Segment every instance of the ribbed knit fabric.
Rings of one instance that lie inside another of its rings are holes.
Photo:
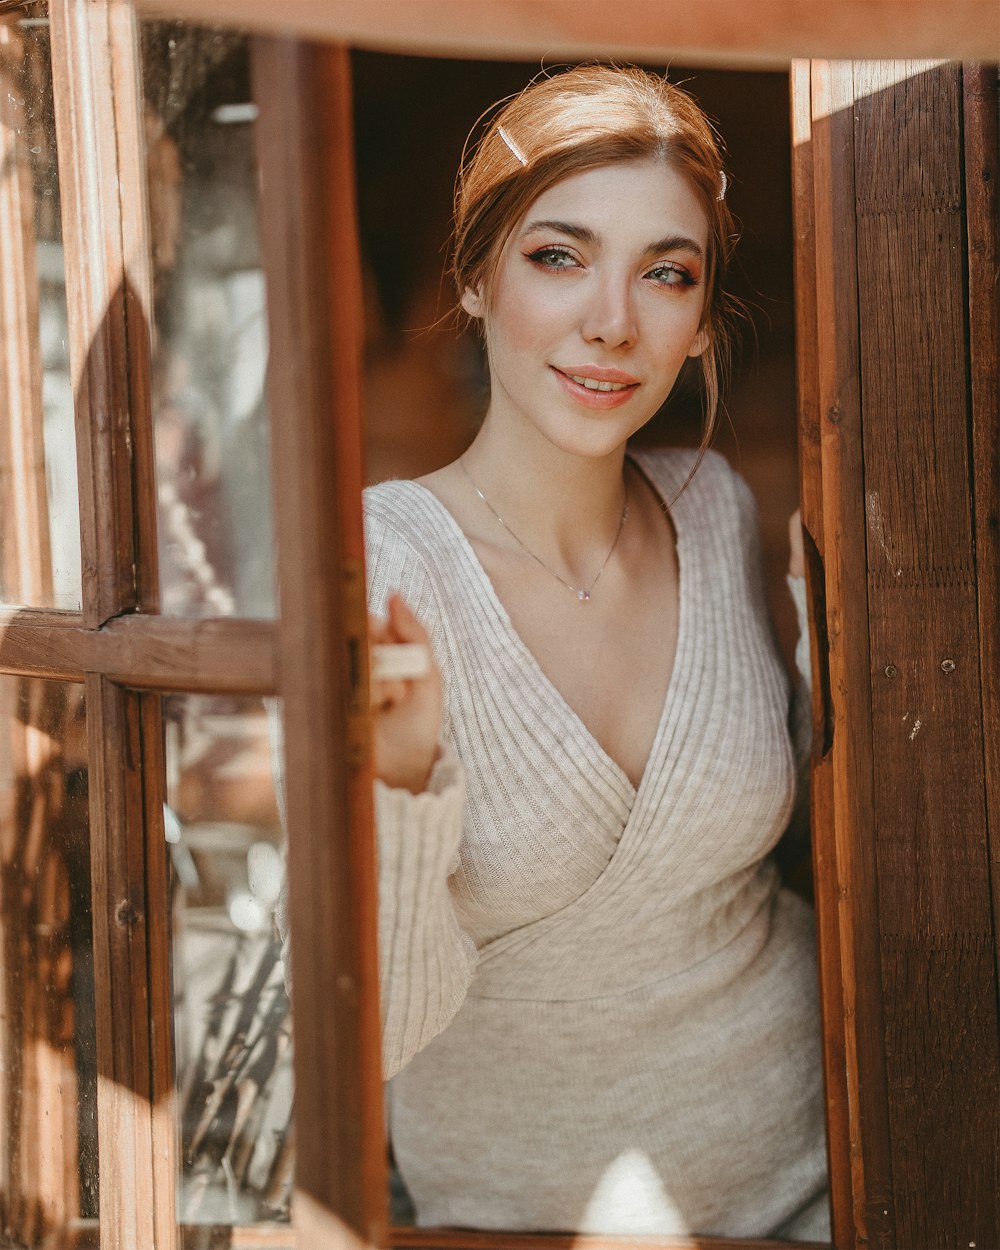
[[[810,909],[780,888],[769,855],[793,810],[796,764],[788,733],[789,694],[766,614],[753,497],[721,457],[710,453],[670,510],[679,540],[680,618],[675,663],[654,745],[638,790],[589,733],[519,640],[472,548],[445,507],[417,482],[385,482],[364,495],[371,609],[382,613],[389,593],[399,589],[428,627],[445,680],[445,751],[420,797],[377,784],[384,1047],[393,1149],[422,1225],[615,1233],[700,1233],[828,1237],[814,937]],[[634,459],[666,501],[674,500],[694,464],[693,451],[639,453]]]

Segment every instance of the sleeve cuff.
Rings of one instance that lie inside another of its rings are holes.
[[[803,681],[807,686],[811,685],[810,640],[805,578],[787,574],[786,581],[796,610],[799,631],[795,654],[796,667]]]

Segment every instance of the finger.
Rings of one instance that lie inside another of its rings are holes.
[[[384,711],[390,710],[405,699],[408,693],[407,682],[400,680],[393,680],[389,681],[376,681],[371,683],[371,696],[370,701],[372,708]]]
[[[388,601],[389,623],[390,628],[400,642],[429,642],[429,637],[426,630],[417,617],[399,594],[393,594]]]
[[[374,644],[384,642],[389,640],[389,626],[387,618],[381,617],[370,613],[368,616],[368,631],[369,641]]]

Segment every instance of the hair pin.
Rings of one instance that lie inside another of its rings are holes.
[[[719,170],[720,180],[720,189],[716,198],[719,201],[723,201],[726,195],[728,184],[727,176],[724,170]]]
[[[527,158],[519,147],[511,138],[503,126],[499,126],[498,129],[499,136],[515,158],[522,166],[526,166],[528,162]]]

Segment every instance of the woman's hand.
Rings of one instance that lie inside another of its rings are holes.
[[[374,744],[376,776],[392,788],[405,788],[415,794],[424,790],[436,758],[442,723],[442,689],[440,673],[433,661],[428,675],[416,679],[372,680],[371,699],[375,721]],[[393,594],[388,601],[387,618],[369,617],[369,640],[371,644],[422,644],[430,650],[430,640],[427,632],[399,594]]]
[[[801,516],[801,510],[797,509],[789,519],[789,536],[790,550],[789,573],[792,577],[805,577],[804,543]]]

